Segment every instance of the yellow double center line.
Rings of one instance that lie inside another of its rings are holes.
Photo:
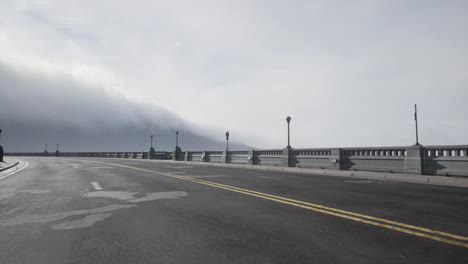
[[[118,164],[93,161],[89,161],[92,162],[131,169],[178,179],[206,185],[239,193],[294,206],[338,217],[389,229],[412,235],[426,238],[450,244],[468,248],[468,243],[462,241],[468,241],[468,237],[458,235],[430,229],[426,228],[380,218],[352,212],[316,204],[292,199],[273,195],[236,187],[202,180],[153,170]]]

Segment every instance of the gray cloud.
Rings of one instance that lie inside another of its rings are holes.
[[[426,144],[466,144],[468,108],[464,98],[468,98],[468,16],[468,4],[464,1],[380,1],[376,0],[344,1],[142,1],[136,3],[125,1],[67,0],[61,1],[44,0],[40,1],[8,1],[0,3],[0,59],[21,72],[28,65],[46,75],[64,75],[89,84],[96,93],[101,93],[110,87],[125,97],[147,105],[156,105],[198,125],[202,133],[219,136],[228,128],[238,140],[260,147],[285,147],[285,116],[292,115],[292,144],[297,147],[320,146],[351,146],[406,145],[414,143],[412,111],[414,102],[419,104],[421,143]],[[128,124],[146,117],[140,112],[117,108]],[[95,119],[116,123],[104,111],[103,116]]]

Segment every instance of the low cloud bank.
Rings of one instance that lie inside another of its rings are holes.
[[[225,149],[225,143],[221,140],[214,140],[197,133],[200,129],[165,109],[152,105],[135,103],[129,100],[117,91],[78,81],[70,75],[64,74],[46,74],[25,68],[17,69],[0,61],[0,126],[4,132],[0,141],[7,151],[43,151],[47,143],[49,147],[49,151],[54,150],[57,143],[62,151],[145,151],[149,149],[150,139],[151,134],[155,134],[154,143],[156,150],[172,150],[175,146],[175,131],[180,131],[179,139],[180,145],[183,149],[199,150],[206,149]],[[247,148],[244,144],[233,143],[231,148]]]

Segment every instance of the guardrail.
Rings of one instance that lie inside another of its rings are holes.
[[[455,145],[453,146],[415,146],[381,147],[337,148],[305,148],[297,149],[289,148],[279,149],[220,151],[182,151],[178,148],[172,152],[157,151],[152,153],[146,152],[81,152],[45,153],[4,153],[10,156],[48,156],[122,158],[133,159],[156,159],[181,161],[241,164],[263,166],[273,166],[330,169],[335,170],[344,170],[367,171],[388,172],[456,176],[468,176],[468,145]]]

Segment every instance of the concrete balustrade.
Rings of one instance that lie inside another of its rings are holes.
[[[171,152],[157,151],[150,157],[149,152],[60,152],[58,157],[89,157],[112,158],[143,159],[180,160],[198,162],[226,163],[267,166],[274,166],[346,170],[389,172],[410,173],[418,174],[439,175],[468,176],[468,145],[459,145],[455,146],[424,146],[390,147],[354,148],[326,148],[282,149],[219,151],[182,151],[178,148]],[[5,156],[48,156],[53,157],[57,153],[5,153]]]

